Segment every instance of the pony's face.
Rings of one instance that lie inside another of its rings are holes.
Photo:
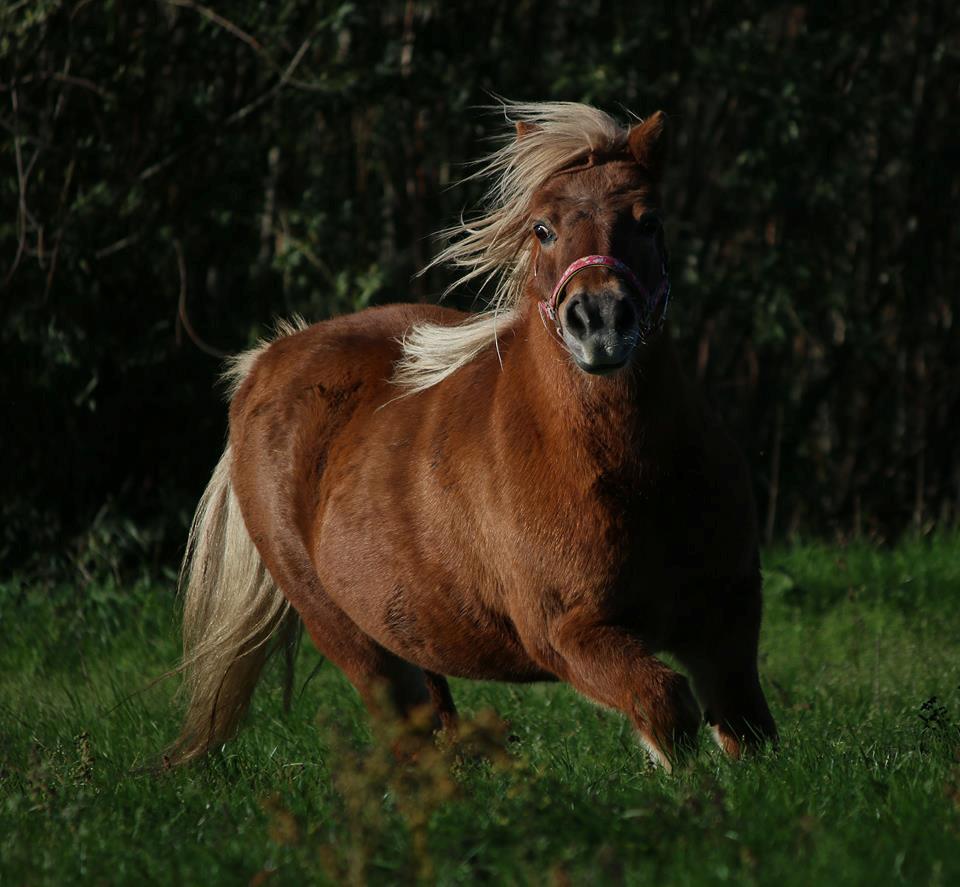
[[[533,285],[544,313],[548,315],[577,366],[589,374],[611,374],[627,366],[639,350],[658,334],[668,298],[667,255],[658,198],[658,185],[661,174],[663,115],[658,113],[630,131],[627,151],[617,155],[585,158],[583,164],[553,176],[532,200],[530,216],[530,236],[534,238]]]

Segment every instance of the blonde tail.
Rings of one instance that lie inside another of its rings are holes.
[[[169,751],[170,763],[180,764],[200,756],[233,737],[246,711],[265,662],[278,646],[285,644],[291,649],[298,635],[299,620],[266,569],[247,530],[231,485],[231,451],[228,445],[217,466],[195,513],[188,540],[187,551],[181,572],[181,587],[186,579],[183,620],[183,658],[180,668],[185,677],[183,690],[189,699],[180,736]],[[288,688],[293,678],[288,669]],[[276,635],[281,644],[270,642]]]

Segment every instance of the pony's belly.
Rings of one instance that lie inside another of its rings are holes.
[[[517,659],[506,661],[503,655],[488,657],[464,656],[456,652],[451,655],[438,654],[432,651],[409,650],[405,651],[393,650],[401,657],[424,669],[451,677],[518,683],[526,683],[558,680],[555,675],[539,667],[531,660],[521,661]]]
[[[425,567],[417,577],[359,572],[355,561],[350,572],[336,569],[335,558],[327,556],[324,566],[323,585],[330,597],[361,630],[384,647],[409,662],[440,674],[474,679],[525,682],[556,679],[531,657],[524,647],[511,620],[504,614],[482,602],[481,595],[473,590],[443,587],[430,591]]]
[[[407,655],[417,664],[429,670],[452,676],[481,680],[493,680],[524,683],[528,682],[556,680],[556,676],[537,664],[512,637],[499,632],[482,634],[468,628],[461,631],[454,644],[449,635],[438,634],[430,637],[420,649],[407,648]]]
[[[410,601],[398,593],[395,585],[379,620],[371,620],[366,630],[385,647],[405,659],[425,669],[450,676],[473,679],[518,682],[554,680],[555,676],[536,663],[522,646],[512,622],[506,617],[472,601],[452,607],[449,601]]]
[[[527,652],[505,608],[492,604],[502,595],[460,546],[450,543],[449,524],[434,528],[422,521],[422,512],[410,512],[407,502],[396,498],[397,476],[390,485],[379,483],[378,462],[358,449],[353,452],[358,477],[350,489],[339,490],[328,499],[313,560],[325,590],[341,610],[369,637],[408,662],[437,673],[473,679],[524,682],[556,679]]]

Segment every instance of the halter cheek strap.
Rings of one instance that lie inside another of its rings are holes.
[[[539,300],[538,307],[542,317],[551,321],[556,328],[557,336],[561,335],[557,314],[559,302],[565,287],[574,276],[585,269],[593,267],[605,267],[610,269],[629,284],[641,296],[640,315],[640,329],[648,334],[661,328],[666,315],[670,293],[670,283],[665,262],[661,262],[661,280],[656,290],[651,294],[628,265],[611,256],[601,255],[589,255],[577,259],[568,266],[556,284],[548,301]]]

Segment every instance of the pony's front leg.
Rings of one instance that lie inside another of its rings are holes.
[[[761,613],[761,581],[758,574],[730,585],[720,600],[720,608],[708,625],[700,626],[698,642],[676,652],[692,678],[694,687],[717,744],[732,758],[739,759],[744,752],[777,740],[777,730],[760,684],[757,661]]]
[[[743,655],[743,651],[730,652],[725,657],[719,652],[713,661],[702,661],[688,664],[697,694],[703,705],[705,720],[709,724],[716,742],[731,758],[739,759],[743,753],[769,742],[776,743],[778,736],[776,726],[761,688],[755,656]]]
[[[685,677],[671,669],[652,655],[640,639],[626,630],[577,611],[563,615],[552,627],[551,638],[554,651],[562,660],[561,676],[578,690],[595,701],[625,713],[634,723],[651,758],[669,771],[684,749],[693,743],[701,721],[699,708]]]

